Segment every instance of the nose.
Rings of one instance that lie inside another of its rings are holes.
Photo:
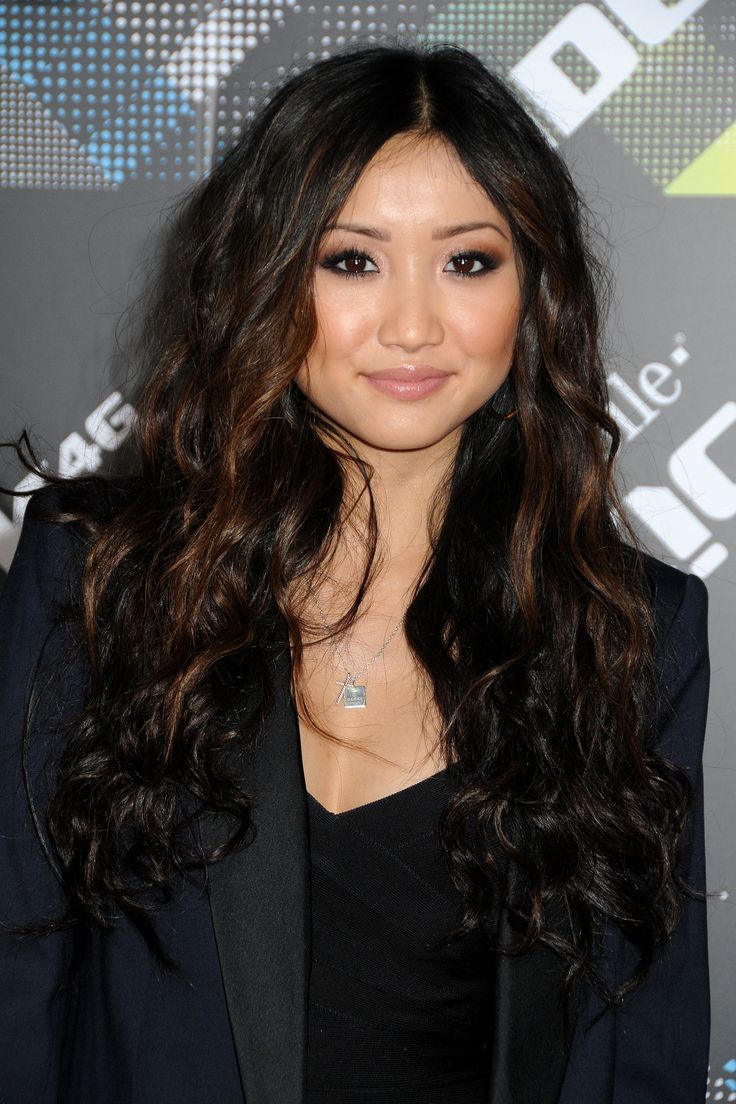
[[[440,313],[431,288],[415,275],[396,278],[386,290],[386,294],[382,302],[378,337],[381,343],[387,346],[398,346],[412,353],[428,345],[436,345],[442,342],[444,334]]]

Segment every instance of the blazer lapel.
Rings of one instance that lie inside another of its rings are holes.
[[[497,956],[494,1001],[493,1037],[488,1104],[557,1104],[568,1060],[576,1015],[576,989],[566,1001],[561,992],[566,963],[547,946],[538,943],[522,956]],[[498,945],[508,947],[519,941],[519,935],[509,924],[506,910],[502,908],[497,937]],[[554,927],[565,922],[561,909],[550,913],[549,920]],[[513,869],[510,877],[511,895],[513,900]]]
[[[253,817],[257,836],[231,857],[208,866],[209,900],[237,1058],[247,1104],[304,1104],[308,978],[311,939],[309,896],[308,814],[297,719],[289,691],[291,665],[288,635],[282,632],[274,661],[275,702],[267,716],[254,753],[236,759],[236,770],[243,786],[254,790]],[[219,825],[211,818],[202,821],[201,835],[209,848],[223,841]]]

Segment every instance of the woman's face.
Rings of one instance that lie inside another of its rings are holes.
[[[353,439],[361,455],[377,450],[420,450],[458,443],[463,423],[498,390],[510,370],[520,307],[521,290],[507,221],[461,164],[451,147],[437,139],[407,144],[405,135],[392,138],[369,164],[335,222],[321,243],[313,285],[319,334],[295,381],[321,411]],[[423,376],[428,369],[447,372],[438,386],[419,394],[391,384],[379,387],[370,376],[402,367],[408,376]]]

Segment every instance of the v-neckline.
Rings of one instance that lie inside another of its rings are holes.
[[[411,792],[416,792],[419,788],[447,775],[450,767],[446,766],[444,768],[427,777],[384,796],[345,810],[334,812],[328,809],[315,797],[310,792],[306,791],[308,801],[319,810],[328,817],[336,820],[348,817],[352,814],[357,814],[376,806],[384,806],[392,801]]]

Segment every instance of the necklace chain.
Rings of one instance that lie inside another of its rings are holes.
[[[350,672],[344,660],[342,650],[338,644],[333,640],[333,649],[340,658],[342,666],[346,673],[346,680],[336,680],[341,687],[336,704],[342,699],[346,708],[366,708],[366,686],[356,685],[356,679],[365,672],[382,653],[401,628],[404,622],[404,615],[382,646],[358,672]],[[323,622],[325,628],[329,631],[330,627],[316,594],[312,594],[314,600]]]

